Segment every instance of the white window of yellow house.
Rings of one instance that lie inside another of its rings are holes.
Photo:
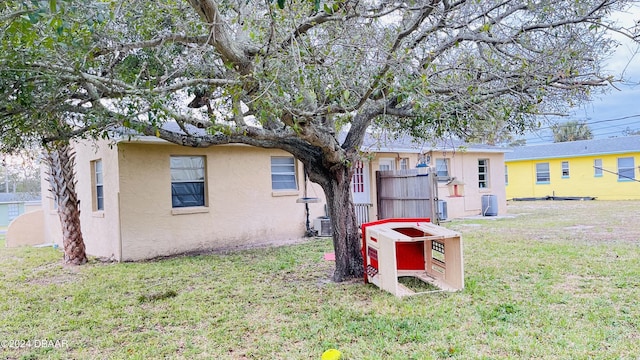
[[[297,183],[295,161],[294,157],[271,157],[271,168],[272,190],[276,191],[287,190],[298,190]]]
[[[438,181],[448,181],[449,179],[449,159],[445,158],[444,159],[440,158],[437,158],[435,162],[436,162],[436,174]]]
[[[205,206],[205,173],[205,156],[170,156],[171,187],[172,208],[190,207]]]
[[[479,188],[488,188],[489,186],[489,160],[487,159],[478,159],[478,184]]]
[[[536,183],[549,183],[550,181],[550,176],[549,163],[536,163]]]
[[[635,174],[634,157],[626,157],[617,159],[618,165],[618,181],[630,181],[635,179]]]
[[[91,162],[92,167],[92,171],[93,195],[93,211],[100,211],[104,210],[104,195],[103,172],[103,165],[102,160],[98,159]]]
[[[562,177],[565,178],[569,178],[569,162],[567,161],[562,161],[561,165],[561,169]]]
[[[400,160],[400,170],[408,170],[409,168],[409,159],[407,158],[403,158],[401,159]]]
[[[603,175],[602,163],[602,159],[594,159],[594,177],[602,177]]]

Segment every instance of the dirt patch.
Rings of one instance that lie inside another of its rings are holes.
[[[640,211],[640,201],[599,201],[552,201],[510,202],[508,206],[508,213],[521,215],[513,219],[515,227],[535,239],[547,241],[572,241],[591,244],[614,243],[629,243],[640,244],[640,227],[637,222]]]
[[[80,266],[62,264],[61,262],[53,262],[44,264],[35,268],[31,272],[31,278],[26,281],[31,284],[44,286],[49,285],[58,285],[76,282],[82,277],[82,270]]]
[[[564,281],[554,286],[554,288],[563,292],[569,293],[575,295],[585,291],[584,289],[592,287],[592,283],[598,278],[594,277],[575,275],[569,275],[565,277]]]

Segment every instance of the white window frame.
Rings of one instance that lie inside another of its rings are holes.
[[[617,165],[618,181],[631,181],[635,180],[635,161],[634,157],[622,157],[617,159]],[[629,162],[631,163],[622,164],[621,166],[621,162]]]
[[[504,165],[505,179],[505,185],[508,185],[509,181],[508,180],[509,176],[508,178],[508,165]]]
[[[562,178],[568,178],[570,177],[569,162],[570,161],[562,161],[561,164],[561,170]]]
[[[104,211],[104,171],[102,159],[98,159],[91,162],[92,164],[92,170],[93,194],[94,192],[93,201],[93,211]]]
[[[380,158],[378,167],[380,171],[395,171],[396,169],[396,163],[395,158]]]
[[[170,161],[171,183],[171,196],[172,208],[201,207],[207,207],[206,158],[207,157],[199,155],[170,155]],[[197,187],[203,189],[201,194],[196,193],[178,194],[174,193],[179,189],[178,184],[184,184],[201,185]],[[179,159],[192,159],[188,162],[192,163],[197,159],[202,165],[190,164],[181,164],[177,161],[172,161]],[[189,201],[189,197],[193,198]]]
[[[603,175],[603,168],[602,159],[594,159],[594,177],[602,177]]]
[[[550,170],[549,163],[547,162],[543,162],[541,163],[537,163],[535,164],[536,170],[536,183],[539,184],[546,184],[550,183]],[[545,166],[546,170],[544,169],[540,169],[540,166]]]
[[[485,189],[489,188],[490,183],[489,182],[489,159],[483,158],[485,159],[478,159],[478,187],[481,189]]]
[[[353,168],[352,183],[352,194],[364,193],[365,189],[364,163],[361,161],[356,161]]]
[[[272,191],[298,191],[298,186],[296,161],[293,156],[272,156],[270,161],[271,169]]]
[[[16,202],[12,202],[14,203],[8,203],[7,206],[7,215],[8,219],[10,222],[21,214],[20,207],[20,203]]]
[[[399,164],[400,170],[407,170],[410,168],[409,165],[409,158],[401,158]]]
[[[450,163],[449,158],[437,158],[436,157],[435,162],[436,170],[435,168],[437,179],[438,181],[443,182],[449,181],[450,177],[450,171],[449,173]]]

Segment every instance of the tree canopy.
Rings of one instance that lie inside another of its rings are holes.
[[[568,105],[587,99],[592,89],[604,86],[616,78],[601,71],[601,62],[615,45],[609,38],[610,31],[624,31],[604,17],[630,4],[624,0],[534,0],[530,1],[486,0],[389,1],[385,0],[272,1],[266,0],[47,0],[7,0],[0,4],[0,126],[3,148],[12,149],[34,140],[50,141],[79,136],[101,136],[109,127],[122,126],[181,145],[204,147],[218,144],[237,143],[287,150],[306,165],[311,180],[323,186],[334,223],[334,243],[337,255],[336,280],[362,272],[355,223],[348,192],[352,163],[359,158],[359,149],[366,130],[382,130],[427,139],[451,134],[460,138],[508,135],[538,124],[535,115],[563,113]],[[162,125],[168,121],[178,123],[174,130]]]
[[[564,142],[593,139],[593,133],[588,125],[585,121],[571,120],[573,121],[568,121],[562,124],[556,124],[551,127],[554,137],[554,142]]]

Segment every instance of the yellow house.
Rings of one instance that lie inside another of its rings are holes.
[[[505,177],[507,197],[515,199],[522,198],[594,198],[604,200],[640,199],[639,167],[640,163],[640,136],[616,137],[615,138],[556,143],[515,148],[505,156]]]
[[[83,142],[75,144],[77,189],[80,202],[82,231],[88,254],[118,261],[131,261],[183,253],[297,241],[306,235],[308,215],[312,229],[316,220],[326,216],[324,193],[320,187],[305,180],[302,164],[289,154],[278,149],[265,149],[244,145],[224,145],[201,148],[182,147],[156,138],[143,136],[131,138],[125,136],[115,141]],[[482,194],[496,194],[497,211],[506,213],[506,198],[504,190],[504,151],[491,147],[432,147],[408,146],[398,142],[387,146],[369,139],[363,147],[367,159],[358,165],[353,181],[353,197],[360,222],[377,220],[375,171],[414,168],[420,163],[438,168],[439,198],[449,203],[449,218],[480,214]],[[42,181],[45,243],[62,244],[60,225],[54,203],[48,192],[48,183]],[[316,203],[299,203],[300,198],[318,198]]]

